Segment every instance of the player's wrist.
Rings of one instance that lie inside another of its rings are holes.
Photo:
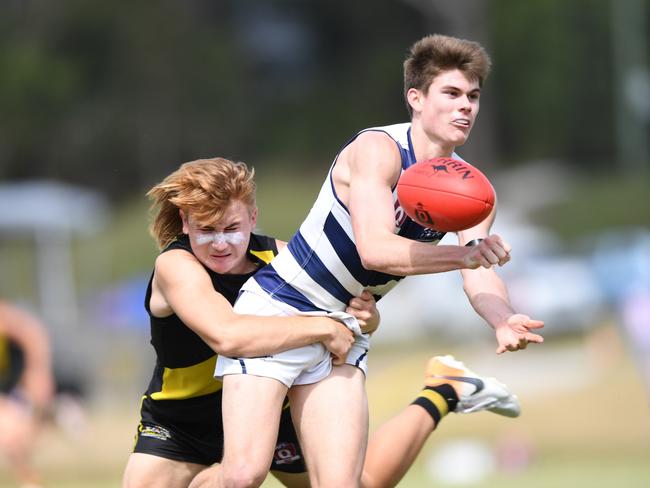
[[[471,247],[475,246],[479,244],[483,241],[483,238],[477,238],[469,241],[463,246],[467,247]]]
[[[511,328],[510,318],[516,313],[512,312],[506,312],[493,319],[494,325],[494,330],[507,329]]]
[[[481,264],[474,251],[471,247],[458,246],[461,254],[459,269],[475,269],[480,268]]]
[[[322,317],[323,325],[324,325],[322,334],[321,341],[330,341],[335,339],[337,335],[338,329],[341,323],[337,321],[328,317]]]

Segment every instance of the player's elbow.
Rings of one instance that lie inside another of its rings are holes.
[[[405,276],[411,273],[411,268],[407,266],[402,265],[394,260],[391,255],[375,251],[371,251],[364,253],[359,253],[361,262],[364,268],[368,270],[396,275]]]
[[[203,339],[213,351],[220,355],[231,357],[235,357],[241,354],[241,344],[237,341],[237,337],[226,324],[220,324],[211,331],[209,335],[202,337]]]
[[[377,271],[385,271],[386,259],[380,253],[370,247],[371,246],[365,247],[358,246],[358,251],[361,263],[364,268],[368,270]]]
[[[356,247],[361,263],[365,269],[384,273],[404,275],[405,265],[400,262],[399,256],[401,252],[400,248],[393,245],[390,241],[396,237],[394,234],[382,233],[378,233],[371,235],[365,235],[356,234]]]
[[[203,341],[216,353],[222,355],[228,355],[225,351],[229,348],[226,346],[226,342],[219,336],[215,334],[210,334],[212,335],[202,337]]]
[[[216,351],[215,347],[214,349],[216,353],[225,357],[239,357],[243,355],[239,346],[235,344],[227,342],[222,342]]]
[[[243,355],[243,347],[234,340],[221,338],[219,340],[213,341],[209,343],[211,349],[220,355],[228,357],[238,357]]]

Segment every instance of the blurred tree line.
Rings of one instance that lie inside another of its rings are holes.
[[[293,169],[315,167],[322,173],[340,145],[359,128],[407,120],[402,94],[401,63],[410,44],[430,31],[472,37],[486,44],[495,64],[486,87],[486,105],[491,115],[479,118],[475,137],[490,138],[490,154],[484,157],[506,166],[526,159],[553,158],[578,167],[608,167],[615,155],[613,104],[617,95],[612,87],[611,0],[481,0],[470,2],[299,0],[252,1],[174,0],[117,3],[82,0],[3,0],[0,9],[0,179],[50,178],[98,187],[115,199],[146,187],[183,161],[214,155],[242,159],[258,167]],[[477,23],[478,38],[454,28],[453,18],[468,16],[468,5]]]

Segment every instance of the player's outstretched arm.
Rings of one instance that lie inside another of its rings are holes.
[[[469,248],[475,249],[480,257],[477,261],[486,260],[492,265],[486,267],[482,262],[474,269],[461,269],[464,290],[474,310],[494,329],[498,345],[496,352],[500,354],[506,351],[514,351],[525,349],[529,343],[542,343],[544,338],[532,331],[543,328],[544,322],[532,319],[526,315],[518,313],[512,307],[505,282],[499,277],[494,268],[496,264],[501,265],[507,263],[510,259],[510,246],[497,235],[492,235],[484,238],[480,237],[488,234],[493,216],[489,220],[472,229],[458,233],[459,243],[463,244],[477,240],[481,240],[476,245]]]
[[[495,331],[498,347],[496,352],[500,354],[506,351],[514,351],[525,349],[529,343],[543,343],[543,338],[532,331],[544,327],[543,321],[532,319],[526,315],[518,313],[514,310],[509,300],[505,284],[493,269],[480,268],[473,270],[461,270],[464,280],[464,290],[473,308]]]
[[[234,357],[251,357],[272,354],[321,341],[336,358],[344,357],[354,341],[353,333],[342,324],[327,317],[265,317],[236,314],[228,301],[220,294],[214,290],[209,276],[195,257],[183,250],[173,250],[157,256],[153,286],[168,305],[171,313],[175,313],[217,353]]]

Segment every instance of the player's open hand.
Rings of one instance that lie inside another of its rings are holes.
[[[348,353],[355,340],[353,332],[342,323],[334,320],[332,320],[333,324],[332,331],[330,338],[322,342],[331,354],[333,364],[337,365],[344,364]]]
[[[496,327],[496,334],[498,345],[497,354],[501,354],[507,351],[516,351],[525,349],[529,343],[541,343],[545,340],[541,336],[530,331],[541,328],[545,325],[543,321],[532,319],[526,315],[522,314],[515,314],[510,316],[507,320]]]
[[[467,253],[464,259],[467,268],[471,269],[475,269],[480,267],[489,268],[496,265],[502,266],[510,260],[510,253],[511,249],[510,245],[499,236],[495,234],[484,238],[475,246],[467,247]]]
[[[357,319],[363,333],[372,333],[378,328],[380,320],[380,314],[376,307],[376,302],[372,294],[367,291],[363,291],[359,297],[353,297],[350,301],[345,311]]]

